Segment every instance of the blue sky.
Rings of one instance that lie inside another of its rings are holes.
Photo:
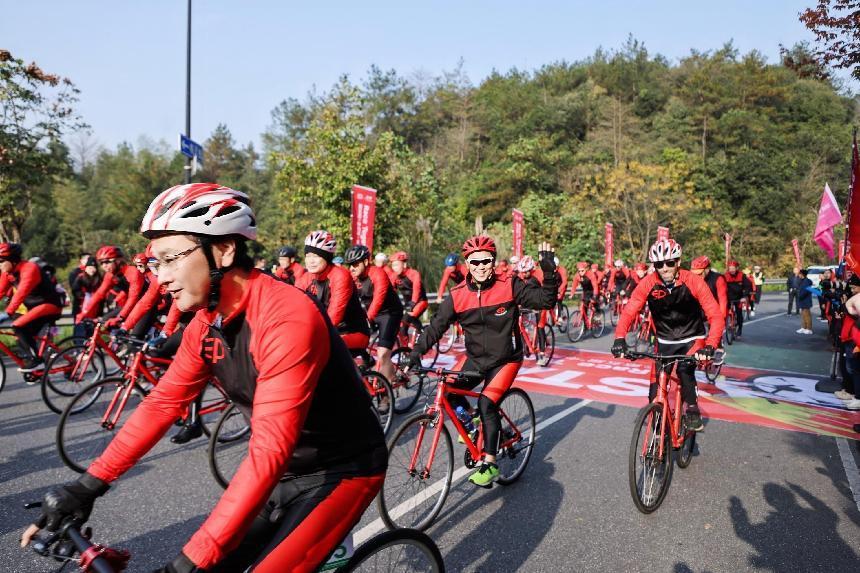
[[[612,50],[621,47],[630,33],[650,50],[676,61],[691,51],[716,49],[730,39],[742,53],[755,48],[776,62],[780,46],[813,39],[796,16],[814,0],[627,1],[516,2],[507,0],[318,2],[193,0],[192,137],[202,142],[219,122],[226,123],[239,143],[256,142],[270,121],[270,111],[285,97],[302,98],[315,85],[324,92],[344,73],[359,81],[373,63],[409,77],[418,72],[432,76],[454,68],[461,58],[472,83],[478,83],[494,69],[505,71],[513,67],[530,70],[561,59],[572,61],[590,56],[599,45]],[[79,108],[98,142],[110,148],[122,141],[137,142],[140,136],[173,144],[184,125],[186,0],[106,1],[0,0],[0,46],[50,72],[70,77],[82,91]]]

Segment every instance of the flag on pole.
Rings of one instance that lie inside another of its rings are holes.
[[[657,241],[665,240],[669,239],[669,228],[662,226],[658,226],[657,233]]]
[[[855,273],[860,274],[860,154],[858,148],[855,128],[852,146],[852,163],[851,186],[849,194],[846,225],[846,244],[845,257],[846,265]]]
[[[376,189],[355,185],[351,189],[352,198],[351,221],[351,239],[353,245],[360,244],[367,246],[370,251],[373,247],[373,241],[377,193]]]
[[[791,242],[796,262],[796,263],[799,268],[803,268],[802,260],[799,247],[799,243],[797,239],[793,239]]]
[[[832,259],[834,257],[835,243],[833,227],[844,222],[841,213],[835,198],[828,184],[826,182],[819,209],[818,219],[813,237],[816,243],[827,253],[828,257]]]
[[[730,253],[731,247],[732,237],[729,233],[725,233],[724,240],[725,238],[725,259],[726,267],[728,267],[728,263],[730,259]]]
[[[521,258],[523,254],[524,224],[524,213],[518,209],[512,209],[513,235],[513,249],[516,256]]]

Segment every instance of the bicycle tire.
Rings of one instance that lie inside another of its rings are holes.
[[[7,375],[6,367],[2,360],[0,360],[0,393],[5,386]]]
[[[204,389],[199,415],[202,426],[202,430],[207,437],[211,436],[214,426],[220,418],[223,412],[232,402],[229,398],[218,385],[209,382]]]
[[[610,321],[612,326],[617,326],[618,321],[620,317],[620,313],[616,304],[612,304],[610,312]]]
[[[567,331],[567,336],[570,342],[576,343],[581,340],[585,333],[585,325],[582,316],[581,311],[577,309],[570,313],[569,324]]]
[[[724,332],[725,340],[728,345],[732,345],[734,340],[734,327],[730,317],[727,317],[726,322],[726,326]]]
[[[71,401],[63,412],[58,423],[56,433],[56,443],[60,457],[65,465],[80,474],[101,454],[146,394],[142,388],[136,384],[120,414],[119,423],[112,428],[105,428],[101,421],[115,394],[124,390],[129,383],[125,378],[109,378],[92,383],[85,388]],[[79,400],[91,401],[90,406],[80,409],[75,407]]]
[[[405,527],[422,530],[430,526],[441,511],[452,485],[454,460],[452,440],[447,427],[442,423],[440,436],[430,475],[425,475],[426,457],[432,444],[434,434],[441,417],[422,413],[410,418],[400,427],[389,443],[389,461],[384,483],[377,497],[377,505],[381,519],[390,530]],[[413,457],[418,460],[415,471],[408,470]],[[424,500],[432,500],[429,508],[421,510]],[[447,469],[440,471],[441,463],[447,463]]]
[[[40,388],[42,400],[50,410],[61,415],[70,402],[84,388],[98,381],[106,378],[106,372],[103,355],[99,351],[94,352],[84,370],[77,371],[78,357],[87,350],[86,346],[76,345],[65,349],[51,358],[47,363],[40,381]],[[79,408],[85,408],[89,405],[80,401]],[[63,359],[69,363],[63,365]]]
[[[408,366],[411,350],[407,347],[400,347],[392,352],[391,358],[395,368],[395,379],[392,385],[392,389],[394,393],[395,401],[394,413],[398,414],[404,414],[412,410],[421,395],[423,383],[423,378],[417,374],[406,372]]]
[[[606,325],[605,322],[606,314],[605,309],[601,308],[600,310],[595,312],[592,320],[592,324],[591,333],[593,338],[600,338],[604,334]]]
[[[560,334],[561,333],[566,333],[568,329],[569,325],[570,316],[570,312],[568,307],[562,303],[558,303],[559,312],[558,313],[558,321],[556,326]]]
[[[497,482],[501,485],[510,485],[519,479],[527,466],[533,451],[536,435],[536,420],[534,408],[531,399],[525,391],[519,388],[512,388],[506,392],[499,404],[501,420],[501,442],[503,447],[508,438],[507,434],[516,434],[509,428],[512,421],[522,437],[516,443],[500,448],[497,458],[497,462],[500,472]]]
[[[251,434],[250,426],[244,415],[235,404],[231,404],[221,415],[211,434],[207,450],[207,457],[211,474],[215,480],[225,490],[239,466],[246,456]]]
[[[456,324],[452,323],[437,343],[437,348],[438,352],[445,354],[451,350],[455,343],[457,335],[457,329]]]
[[[358,547],[346,564],[336,570],[336,573],[390,572],[395,573],[445,573],[444,561],[438,547],[428,535],[418,530],[405,528],[380,533]],[[401,546],[395,551],[394,562],[390,557],[386,560],[383,554],[395,546]]]
[[[367,390],[371,399],[374,410],[378,418],[384,434],[387,435],[392,427],[395,410],[393,406],[394,402],[394,393],[390,382],[380,373],[374,370],[365,370],[362,375]]]
[[[679,468],[686,469],[692,461],[694,454],[697,432],[691,431],[686,429],[686,416],[683,416],[681,423],[681,428],[684,433],[684,442],[675,455],[675,460]]]
[[[637,462],[641,459],[640,453],[643,449],[643,444],[639,441],[640,436],[648,441],[648,451],[645,457],[653,456],[659,444],[660,438],[654,436],[659,433],[660,420],[663,416],[661,403],[651,403],[641,409],[635,421],[635,427],[630,446],[628,476],[631,496],[637,509],[644,514],[652,513],[661,505],[668,491],[673,467],[671,444],[668,431],[663,435],[664,449],[664,455],[657,468],[662,467],[662,474],[657,484],[657,491],[648,495],[646,499],[642,499],[646,485],[644,472],[646,460],[642,460],[643,470],[642,483],[640,487],[637,469]],[[642,436],[643,430],[647,430],[646,435]],[[657,434],[653,431],[657,427]]]
[[[722,363],[717,364],[715,365],[714,361],[710,361],[705,369],[705,373],[706,377],[711,383],[715,383],[721,371]]]

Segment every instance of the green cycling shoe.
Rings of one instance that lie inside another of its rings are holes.
[[[485,488],[490,488],[494,482],[498,479],[500,472],[497,464],[490,462],[484,462],[469,478],[470,482],[477,486]]]

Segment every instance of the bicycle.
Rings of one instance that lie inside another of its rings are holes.
[[[112,377],[94,382],[79,392],[66,407],[61,416],[57,427],[56,442],[61,459],[66,466],[79,473],[83,473],[92,461],[101,454],[130,414],[158,382],[157,372],[167,367],[172,360],[147,356],[148,342],[128,337],[122,337],[130,349],[130,363],[121,377]],[[214,379],[204,388],[203,403],[198,413],[205,434],[211,434],[206,422],[226,409],[232,403]]]
[[[544,367],[548,366],[554,354],[555,346],[555,337],[554,330],[548,324],[539,329],[540,311],[521,309],[518,324],[524,345],[523,349],[525,357],[533,356],[539,366]]]
[[[728,345],[732,345],[736,339],[738,330],[739,327],[735,310],[735,303],[730,301],[726,318],[726,326],[724,333],[725,340]]]
[[[645,514],[652,513],[661,505],[668,491],[673,469],[673,450],[678,452],[675,460],[680,468],[687,468],[692,461],[696,440],[696,432],[687,429],[686,416],[681,410],[680,382],[676,374],[667,374],[663,368],[673,364],[697,364],[696,358],[686,355],[664,355],[648,352],[627,351],[625,357],[632,360],[643,358],[655,360],[658,386],[657,397],[638,412],[629,451],[629,487],[636,509]]]
[[[54,339],[56,328],[52,323],[42,328],[35,338],[37,344],[36,357],[44,362],[46,366],[53,356],[60,352],[63,347],[79,339],[72,336],[66,337],[55,343]],[[17,338],[14,330],[10,328],[0,328],[0,351],[4,354],[19,368],[23,368],[27,361],[5,343],[2,337],[10,337]],[[24,381],[31,384],[37,382],[45,372],[45,367],[31,372],[22,373]],[[4,389],[7,376],[5,361],[0,360],[0,392]]]
[[[617,326],[618,321],[623,310],[626,301],[627,300],[620,296],[617,291],[612,293],[608,302],[610,321],[612,326]]]
[[[458,322],[454,322],[443,335],[437,344],[437,349],[439,353],[445,354],[451,350],[457,342],[464,342],[464,333],[462,328]]]
[[[567,306],[563,302],[562,300],[558,300],[556,304],[550,312],[549,317],[550,323],[558,329],[559,333],[566,333],[568,329],[570,321],[570,312]]]
[[[715,351],[714,358],[707,363],[704,369],[707,380],[712,383],[715,383],[720,373],[725,360],[725,349],[719,348]]]
[[[425,533],[411,529],[401,529],[394,531],[387,531],[373,537],[352,552],[351,533],[332,553],[326,562],[319,567],[318,572],[330,571],[334,573],[387,572],[416,572],[445,573],[445,568],[439,547]],[[68,563],[76,564],[81,573],[120,573],[126,570],[132,555],[127,551],[92,543],[92,531],[89,527],[82,529],[84,521],[74,518],[67,518],[55,532],[41,534],[31,541],[31,547],[37,554],[63,562],[62,571]],[[41,507],[41,502],[24,504],[26,509]]]
[[[375,361],[367,350],[351,351],[351,352],[378,417],[385,435],[387,435],[392,425],[395,410],[392,406],[394,402],[394,392],[391,384],[385,376],[371,368],[375,365]]]
[[[445,421],[449,421],[465,444],[464,463],[467,468],[473,468],[483,459],[483,424],[478,428],[476,434],[470,435],[456,414],[448,399],[449,395],[477,398],[479,393],[454,387],[456,381],[480,375],[474,372],[421,368],[417,371],[425,375],[432,374],[437,377],[435,398],[427,407],[425,412],[416,414],[404,422],[389,443],[389,463],[384,484],[377,498],[377,504],[381,518],[389,530],[407,526],[421,531],[430,526],[441,511],[452,484],[454,457],[451,436]],[[497,460],[500,472],[497,484],[506,485],[514,483],[522,474],[532,454],[536,429],[534,408],[529,397],[521,388],[511,388],[504,394],[498,408],[502,426],[500,444]]]
[[[567,333],[568,339],[572,342],[579,342],[589,331],[594,338],[598,338],[603,335],[605,327],[605,309],[598,307],[597,297],[592,297],[587,304],[583,298],[580,302],[579,308],[570,314],[570,323]]]

